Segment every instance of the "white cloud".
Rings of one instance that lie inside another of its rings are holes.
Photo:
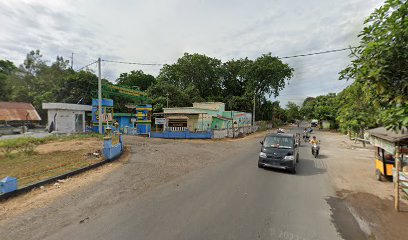
[[[185,52],[199,52],[225,61],[232,58],[255,58],[264,53],[271,52],[275,55],[284,56],[345,47],[356,44],[358,40],[356,36],[361,29],[363,20],[379,3],[375,1],[359,0],[291,0],[272,0],[235,1],[231,0],[215,1],[194,0],[188,1],[175,0],[137,1],[92,0],[0,1],[0,56],[20,64],[30,50],[39,49],[50,61],[58,55],[68,57],[74,52],[75,66],[80,67],[99,57],[120,60],[155,63],[172,63]],[[350,62],[346,52],[295,59],[284,60],[295,68],[296,73],[290,84],[281,94],[280,100],[285,104],[288,99],[301,99],[310,95],[317,95],[336,90],[345,84],[337,80],[338,72]],[[156,66],[140,66],[105,63],[103,67],[103,75],[113,81],[122,72],[139,69],[155,75],[161,68]]]

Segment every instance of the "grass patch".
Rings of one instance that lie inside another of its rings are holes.
[[[94,158],[88,156],[88,150],[79,150],[75,151],[60,151],[47,154],[33,154],[29,155],[22,153],[16,153],[9,156],[0,158],[0,179],[9,176],[18,178],[19,186],[20,187],[56,176],[84,167],[85,167],[103,160],[103,158]]]
[[[56,136],[54,135],[43,138],[24,137],[13,139],[8,139],[0,141],[0,179],[9,176],[18,178],[19,183],[19,187],[24,187],[23,186],[63,174],[95,163],[103,160],[103,157],[96,158],[89,155],[90,149],[84,149],[76,150],[66,149],[69,151],[54,151],[44,154],[35,153],[35,147],[42,144],[53,142],[57,142],[73,140],[83,140],[92,138],[103,139],[103,136],[98,134],[73,134],[71,135]]]
[[[22,153],[32,154],[35,146],[46,143],[56,141],[81,140],[79,139],[94,138],[103,139],[103,136],[95,133],[89,134],[82,134],[60,135],[52,135],[42,138],[36,138],[28,136],[29,137],[22,137],[18,138],[1,140],[0,143],[0,154],[2,153],[7,156],[11,154],[13,151],[24,152]]]

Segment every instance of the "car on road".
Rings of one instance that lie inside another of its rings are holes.
[[[288,170],[292,173],[296,173],[296,166],[299,160],[299,152],[298,145],[295,140],[296,139],[294,134],[276,133],[265,135],[264,141],[259,142],[262,144],[261,151],[259,154],[258,165],[259,168],[267,167],[283,169]]]
[[[319,121],[315,119],[314,118],[311,122],[311,127],[317,127],[318,125],[318,123]]]

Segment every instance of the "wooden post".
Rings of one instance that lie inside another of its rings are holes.
[[[399,211],[399,174],[401,162],[400,163],[399,148],[399,144],[396,145],[395,156],[395,162],[396,176],[394,180],[395,180],[394,189],[395,206],[395,210],[398,211]]]
[[[361,128],[361,137],[363,140],[362,142],[364,149],[366,146],[364,135],[364,130],[365,129]]]

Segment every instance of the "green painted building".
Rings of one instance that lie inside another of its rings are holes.
[[[225,111],[225,104],[220,102],[199,102],[193,103],[193,107],[164,108],[163,114],[166,124],[163,130],[178,131],[203,131],[219,129],[227,129],[232,127],[242,127],[251,126],[252,114],[238,111]]]

